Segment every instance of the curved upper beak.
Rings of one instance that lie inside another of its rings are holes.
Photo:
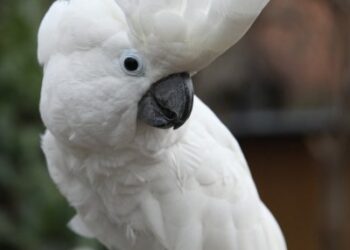
[[[154,83],[142,98],[138,105],[138,118],[150,126],[165,129],[173,127],[176,129],[182,126],[190,116],[192,110],[194,93],[192,81],[188,73],[180,73],[171,75]]]

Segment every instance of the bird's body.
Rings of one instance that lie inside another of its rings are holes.
[[[227,130],[215,116],[200,100],[196,98],[192,116],[187,126],[179,130],[181,137],[171,143],[171,138],[165,143],[166,147],[159,151],[148,151],[143,145],[114,151],[90,152],[64,147],[48,132],[44,138],[44,149],[49,161],[50,174],[64,195],[77,210],[79,215],[71,225],[78,233],[98,239],[113,249],[158,250],[168,249],[185,250],[280,250],[284,249],[284,240],[274,219],[260,200],[245,160],[237,143]],[[156,137],[146,141],[159,145],[160,140]],[[82,217],[85,225],[80,223]],[[168,136],[162,133],[161,138]]]
[[[50,175],[68,201],[76,209],[77,214],[70,224],[72,229],[83,236],[96,238],[110,249],[135,250],[286,250],[284,240],[276,221],[260,199],[243,155],[235,139],[219,120],[198,98],[194,98],[192,115],[191,89],[187,74],[170,74],[182,72],[194,73],[213,60],[231,45],[228,38],[234,43],[250,25],[263,5],[259,0],[260,7],[253,12],[245,11],[241,21],[247,20],[236,35],[217,41],[207,38],[198,48],[187,39],[200,30],[187,28],[197,20],[203,20],[196,14],[194,19],[187,14],[180,15],[187,22],[183,23],[174,12],[174,8],[186,13],[190,10],[185,0],[181,6],[171,6],[173,15],[163,11],[166,6],[177,1],[162,0],[153,5],[140,5],[140,1],[124,1],[102,0],[73,0],[56,2],[43,23],[39,35],[39,60],[46,66],[41,103],[41,113],[48,130],[43,137],[43,147],[48,163]],[[145,27],[147,19],[140,18],[149,13],[159,13],[151,20],[161,20],[160,25],[150,25],[154,28],[148,32]],[[216,11],[210,11],[211,1],[203,1],[201,12],[217,17]],[[161,26],[171,20],[172,34],[166,34],[166,28]],[[142,14],[136,15],[142,8],[148,6]],[[226,4],[215,10],[232,5]],[[175,130],[168,126],[181,127]],[[199,5],[201,1],[192,1]],[[235,19],[227,14],[228,19]],[[135,61],[138,67],[133,68]]]

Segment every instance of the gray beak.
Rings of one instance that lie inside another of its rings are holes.
[[[154,83],[142,98],[138,105],[138,119],[153,127],[167,129],[173,127],[176,129],[182,126],[190,116],[192,110],[194,93],[191,79],[188,73],[180,73],[171,75]]]

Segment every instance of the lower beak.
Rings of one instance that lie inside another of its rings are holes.
[[[188,73],[180,73],[171,75],[154,83],[142,98],[138,105],[138,119],[153,127],[166,129],[173,127],[176,129],[182,126],[190,116],[192,110],[194,93],[191,79]]]

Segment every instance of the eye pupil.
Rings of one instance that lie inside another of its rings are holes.
[[[135,58],[129,57],[125,59],[124,64],[125,68],[130,71],[136,71],[139,67],[139,63]]]

